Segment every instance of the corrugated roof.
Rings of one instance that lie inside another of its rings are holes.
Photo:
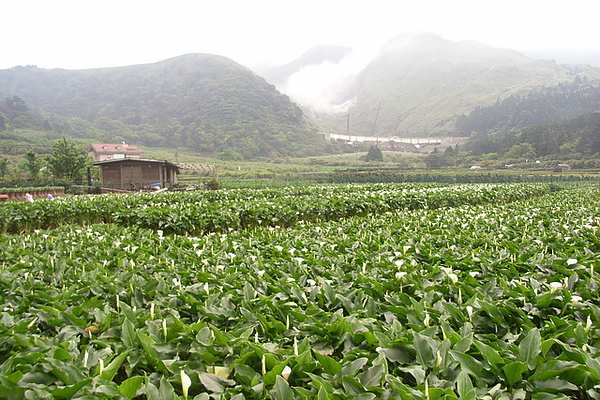
[[[96,161],[91,164],[96,165],[101,165],[117,163],[135,163],[162,164],[174,168],[179,172],[179,167],[175,164],[166,160],[145,159],[139,158],[122,158],[120,159],[113,159],[100,161]]]

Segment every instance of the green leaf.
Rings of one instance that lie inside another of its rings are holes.
[[[372,366],[366,371],[357,375],[357,379],[362,383],[362,385],[368,388],[371,387],[379,387],[381,384],[381,379],[385,369],[383,364],[378,364]]]
[[[507,324],[502,313],[499,308],[483,300],[479,300],[479,303],[482,308],[488,315],[492,321],[502,326],[506,326]]]
[[[135,376],[125,380],[119,386],[119,392],[125,397],[130,399],[136,396],[138,390],[141,389],[144,379],[144,377],[140,376]]]
[[[132,309],[129,305],[121,301],[120,304],[121,309],[126,319],[133,323],[137,323],[137,318],[136,320],[135,314]]]
[[[178,397],[173,387],[169,381],[163,376],[160,381],[159,390],[158,388],[159,399],[162,400],[174,400],[178,398]]]
[[[473,357],[467,354],[453,350],[448,351],[456,361],[458,361],[461,366],[461,368],[473,376],[477,378],[481,377],[483,373],[483,367],[481,363]]]
[[[275,400],[291,400],[295,398],[294,393],[290,387],[287,381],[282,377],[278,375],[276,379],[273,391]]]
[[[409,365],[411,366],[403,367],[398,368],[403,372],[405,372],[411,374],[415,380],[416,384],[421,386],[424,382],[426,376],[426,372],[421,365]]]
[[[434,366],[436,361],[435,356],[435,350],[431,344],[429,338],[422,335],[414,331],[414,343],[416,351],[417,361],[422,365],[430,367]]]
[[[536,328],[530,330],[525,338],[521,342],[519,345],[519,354],[516,360],[525,363],[531,371],[537,366],[537,357],[541,352],[541,336],[539,330]]]
[[[80,389],[89,384],[93,380],[90,378],[83,380],[72,385],[64,388],[60,388],[52,390],[52,395],[54,399],[71,399]]]
[[[342,384],[346,392],[354,396],[364,393],[366,389],[359,381],[352,376],[346,376],[348,375],[342,377]]]
[[[123,323],[121,331],[123,342],[127,348],[134,347],[136,342],[137,337],[136,335],[135,328],[132,322],[128,318]]]
[[[322,354],[317,351],[312,351],[316,359],[322,367],[325,373],[333,376],[339,372],[342,368],[338,362],[332,358],[326,355]]]
[[[127,350],[117,356],[108,364],[100,375],[100,379],[105,380],[111,381],[127,357],[131,350]]]
[[[245,282],[243,290],[244,297],[247,302],[249,302],[255,299],[257,294],[255,289],[254,288],[249,282]]]
[[[486,362],[491,366],[504,365],[505,361],[499,353],[498,351],[484,343],[478,340],[474,340],[473,342],[483,357]]]
[[[136,334],[140,343],[149,362],[154,365],[157,371],[162,372],[166,371],[166,368],[162,360],[161,361],[158,351],[152,346],[156,343],[149,336],[137,330]]]
[[[320,390],[320,389],[324,389],[327,393],[332,393],[334,390],[330,379],[323,378],[322,376],[317,375],[307,372],[306,374],[308,375],[311,380],[311,382],[314,386]]]
[[[329,400],[328,394],[324,387],[322,387],[318,390],[317,399],[318,400]]]
[[[513,385],[518,382],[520,382],[523,378],[523,373],[528,371],[527,365],[521,362],[512,362],[502,367],[502,369],[509,384],[509,385]]]
[[[461,400],[470,400],[476,398],[474,388],[471,380],[468,373],[463,370],[458,375],[456,383],[457,391]]]
[[[341,376],[352,376],[356,374],[369,360],[365,357],[361,358],[359,358],[343,366],[339,373],[336,375]]]
[[[216,379],[214,375],[205,373],[200,373],[198,375],[201,382],[205,387],[208,391],[215,393],[224,393],[224,388],[222,384]]]

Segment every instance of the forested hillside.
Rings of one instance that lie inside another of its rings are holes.
[[[494,153],[509,158],[547,158],[569,160],[599,159],[600,153],[600,112],[594,112],[577,117],[529,127],[521,130],[513,130],[509,132],[494,132],[475,135],[466,147],[477,155]]]
[[[500,49],[474,42],[454,42],[432,35],[421,34],[417,35],[402,35],[393,39],[365,69],[358,79],[353,92],[357,104],[348,111],[355,122],[354,126],[364,132],[371,132],[377,118],[377,134],[384,136],[425,136],[454,134],[456,117],[468,113],[475,108],[494,104],[497,100],[522,95],[541,88],[571,83],[577,76],[591,84],[600,82],[600,70],[590,67],[561,65],[545,60],[534,60],[512,50]]]
[[[245,158],[312,155],[323,151],[328,144],[319,136],[314,134],[305,120],[302,111],[286,96],[280,93],[271,85],[244,67],[224,57],[202,54],[191,54],[153,64],[113,68],[72,71],[58,69],[46,70],[30,66],[0,71],[0,99],[11,99],[16,95],[23,106],[39,112],[48,121],[45,130],[104,141],[124,140],[141,145],[155,146],[185,147],[209,154],[230,150],[240,153]],[[13,115],[12,123],[5,128],[18,128],[24,121],[15,120]],[[3,118],[7,120],[11,119],[5,112]]]
[[[514,95],[485,107],[478,106],[468,114],[459,116],[456,121],[457,134],[469,136],[473,133],[498,132],[508,132],[565,118],[570,118],[600,110],[600,86],[591,84],[587,80],[577,77],[570,83],[562,83],[555,86],[547,87],[532,91],[525,95]]]

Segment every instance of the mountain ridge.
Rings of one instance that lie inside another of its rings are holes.
[[[58,69],[46,70],[35,67],[20,67],[0,71],[0,98],[20,97],[29,107],[51,115],[80,118],[91,123],[106,141],[125,140],[132,143],[189,147],[202,152],[213,153],[233,149],[248,158],[314,154],[327,145],[323,139],[313,133],[300,108],[273,86],[247,68],[226,57],[214,55],[193,53],[150,64],[73,71]]]
[[[516,95],[523,95],[543,87],[570,83],[575,79],[584,79],[591,85],[600,83],[600,68],[565,65],[546,60],[535,60],[511,49],[500,49],[473,41],[455,42],[432,34],[418,33],[395,36],[373,57],[365,58],[356,49],[340,46],[318,46],[306,52],[297,60],[270,72],[270,80],[279,75],[281,87],[293,80],[296,88],[307,89],[305,98],[292,98],[262,76],[226,57],[211,54],[191,53],[148,64],[82,70],[42,69],[32,66],[0,70],[0,99],[16,96],[50,120],[48,135],[66,132],[109,142],[122,141],[151,146],[187,147],[211,155],[228,150],[239,152],[245,159],[313,155],[333,149],[317,132],[345,133],[348,121],[352,135],[415,137],[464,135],[455,122],[473,110]],[[311,108],[310,95],[317,98],[320,109]],[[10,127],[18,123],[20,116],[8,121]]]
[[[402,137],[456,134],[455,123],[457,116],[469,112],[478,106],[486,106],[500,99],[530,91],[544,86],[570,82],[577,76],[586,77],[592,82],[600,82],[600,69],[590,66],[573,66],[558,64],[549,60],[537,60],[511,49],[502,49],[472,41],[452,41],[433,34],[419,32],[399,35],[389,40],[378,53],[363,69],[356,73],[354,78],[345,88],[335,87],[337,104],[331,104],[330,109],[349,116],[353,133],[360,135],[398,136]],[[344,122],[331,117],[336,112],[320,112],[305,101],[304,106],[329,123],[327,128],[339,131],[345,130]],[[287,92],[282,84],[281,90],[294,98],[294,94]],[[295,75],[289,75],[288,80],[293,80]],[[314,77],[316,68],[312,67]],[[378,131],[373,131],[375,125]]]

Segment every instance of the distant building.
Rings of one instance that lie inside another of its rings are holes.
[[[96,161],[100,161],[116,159],[133,158],[140,158],[143,152],[135,146],[124,143],[119,144],[103,143],[94,143],[91,144],[87,154],[92,157]]]
[[[567,172],[571,171],[572,168],[570,164],[556,164],[558,165],[554,168],[554,172]]]
[[[171,162],[166,161],[136,158],[124,158],[111,160],[97,161],[92,164],[100,166],[101,171],[102,187],[107,188],[126,190],[141,190],[145,188],[150,188],[154,189],[170,187],[177,182],[177,174],[179,171],[179,167]]]

